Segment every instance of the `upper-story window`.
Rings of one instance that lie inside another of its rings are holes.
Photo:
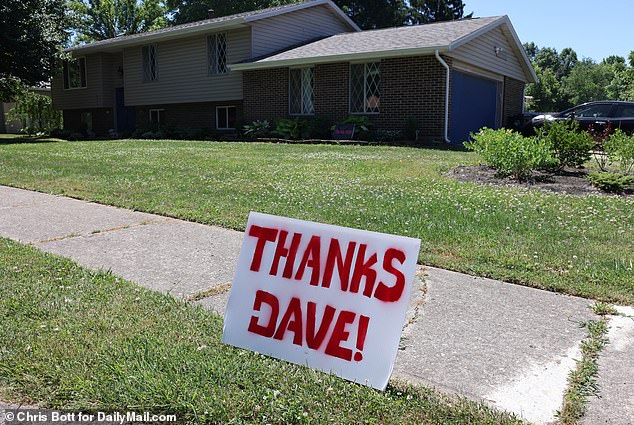
[[[314,102],[315,104],[314,85],[314,68],[310,67],[305,68],[289,69],[289,113],[292,115],[313,115],[315,112]]]
[[[227,71],[227,40],[226,33],[219,33],[208,36],[208,52],[209,74],[214,75],[225,74]]]
[[[158,79],[158,51],[156,43],[151,45],[147,45],[142,47],[142,55],[143,67],[144,81],[154,81]]]
[[[380,62],[371,62],[359,64],[351,64],[350,69],[350,113],[367,113],[365,114],[379,113],[380,109],[380,87],[381,83],[380,72]]]
[[[87,87],[86,76],[86,61],[84,57],[65,61],[64,60],[63,67],[64,89],[70,89],[83,88]]]

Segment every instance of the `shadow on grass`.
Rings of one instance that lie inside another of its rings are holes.
[[[34,137],[24,135],[14,134],[0,134],[0,145],[21,144],[46,143],[62,142],[62,139],[53,138],[48,136]]]

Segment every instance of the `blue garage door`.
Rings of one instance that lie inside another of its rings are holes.
[[[459,72],[452,71],[452,103],[450,119],[450,140],[454,143],[461,143],[468,140],[469,134],[477,131],[484,126],[492,128],[496,128],[496,117],[498,93],[498,82]]]

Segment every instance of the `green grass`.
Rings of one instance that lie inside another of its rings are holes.
[[[564,395],[564,399],[562,409],[558,413],[558,417],[562,425],[571,425],[578,424],[585,414],[588,397],[598,395],[600,389],[597,384],[598,368],[598,360],[600,352],[607,342],[608,324],[606,318],[602,318],[598,320],[591,320],[584,323],[588,333],[588,337],[582,342],[581,346],[582,358],[577,364],[576,369],[571,372],[568,381],[568,387]]]
[[[379,424],[462,423],[494,424],[519,423],[515,418],[461,398],[448,398],[426,388],[392,382],[384,393],[305,368],[221,344],[222,320],[202,309],[122,280],[108,273],[89,271],[72,262],[5,239],[0,239],[0,399],[40,404],[46,407],[76,411],[147,411],[157,414],[175,414],[180,423],[371,423]]]
[[[0,145],[0,184],[71,196],[104,203],[243,230],[250,210],[422,238],[420,261],[435,266],[615,303],[634,304],[634,199],[591,196],[581,197],[552,194],[530,189],[485,186],[455,182],[442,174],[451,167],[477,163],[474,153],[393,147],[300,145],[171,141],[123,141],[73,142]]]

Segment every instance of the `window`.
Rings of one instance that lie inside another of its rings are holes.
[[[80,118],[81,126],[82,131],[92,131],[93,129],[92,114],[91,112],[81,112]]]
[[[624,105],[625,106],[620,106],[618,110],[617,109],[616,117],[623,118],[634,118],[634,106]]]
[[[214,75],[225,74],[227,71],[227,52],[226,33],[218,33],[208,37],[208,50],[209,72],[210,75]]]
[[[157,45],[147,45],[142,47],[143,71],[144,77],[144,81],[154,81],[158,79]]]
[[[597,118],[608,117],[610,112],[612,108],[612,104],[598,104],[596,105],[582,106],[571,111],[565,115],[567,117],[573,114],[579,118]]]
[[[165,110],[163,109],[150,109],[149,112],[149,119],[152,126],[153,127],[157,129],[162,125],[165,124]]]
[[[216,128],[220,130],[230,130],[235,129],[237,117],[236,112],[236,107],[232,106],[221,106],[216,108]]]
[[[312,115],[315,113],[314,104],[315,100],[314,89],[314,68],[309,67],[289,70],[289,113],[293,115]]]
[[[71,89],[84,88],[87,86],[86,79],[86,61],[84,57],[73,60],[64,61],[63,75],[64,81],[64,89]]]
[[[361,64],[350,64],[350,112],[355,113],[379,113],[380,103],[380,62],[372,62]]]

